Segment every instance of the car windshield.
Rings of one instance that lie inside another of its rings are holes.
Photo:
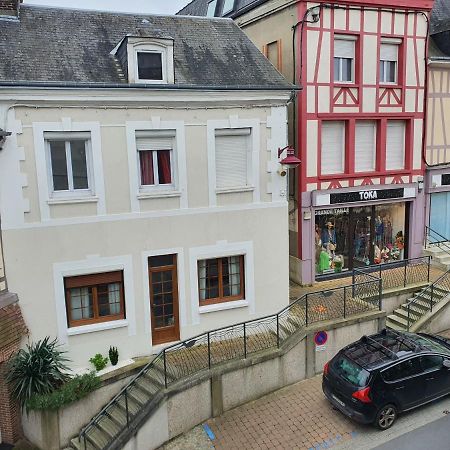
[[[342,355],[337,355],[332,362],[332,368],[336,375],[340,376],[342,378],[353,385],[359,387],[363,387],[367,385],[368,380],[370,376],[369,372]]]
[[[409,339],[426,348],[432,351],[445,354],[450,355],[450,348],[436,340],[434,340],[432,336],[427,336],[419,335],[411,333],[404,333]],[[446,341],[446,339],[439,336],[435,338]]]

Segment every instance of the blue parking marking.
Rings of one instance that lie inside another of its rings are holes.
[[[215,436],[213,432],[206,422],[203,426],[204,430],[208,436],[210,440],[215,440]]]

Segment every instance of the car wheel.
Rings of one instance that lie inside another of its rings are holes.
[[[376,417],[375,421],[375,425],[381,430],[385,430],[389,428],[393,425],[397,418],[397,410],[395,406],[390,403],[379,410]]]

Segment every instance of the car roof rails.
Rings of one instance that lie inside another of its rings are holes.
[[[399,342],[403,344],[407,347],[412,351],[416,351],[421,349],[421,346],[412,340],[407,336],[392,329],[390,329],[384,328],[386,329],[382,330],[381,334],[388,336],[389,334],[395,337]]]
[[[369,336],[364,335],[361,339],[361,341],[379,350],[384,354],[390,358],[394,360],[398,358],[397,354],[389,348],[385,346],[371,337]]]

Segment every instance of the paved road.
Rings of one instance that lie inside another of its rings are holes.
[[[259,399],[236,408],[204,423],[162,447],[163,450],[248,450],[252,449],[297,450],[322,450],[332,448],[342,450],[366,450],[374,448],[415,430],[427,424],[438,421],[443,417],[450,419],[444,412],[450,409],[450,396],[421,408],[402,415],[391,429],[383,432],[371,426],[364,426],[354,423],[332,408],[321,391],[321,375],[287,387]],[[417,449],[435,450],[429,444]],[[450,450],[450,444],[446,447],[436,447],[437,450]],[[400,450],[400,448],[389,447],[383,450]],[[414,448],[404,447],[409,450]]]
[[[374,450],[421,450],[425,449],[430,450],[449,450],[450,448],[449,432],[450,428],[450,416],[447,416],[440,419],[394,439],[383,445],[375,448]]]

